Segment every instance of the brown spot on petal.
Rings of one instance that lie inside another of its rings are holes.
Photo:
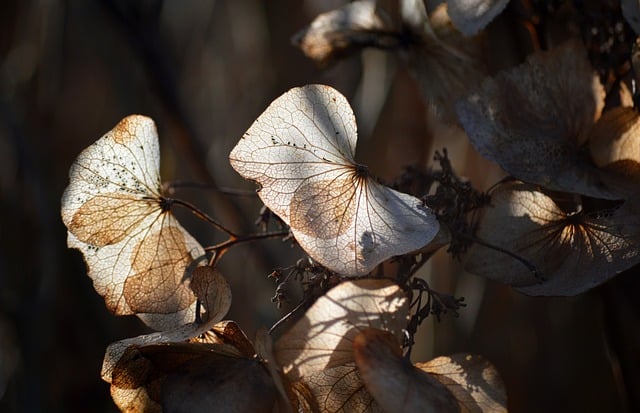
[[[184,236],[180,229],[174,226],[166,226],[157,232],[146,235],[142,241],[135,247],[131,259],[131,263],[134,274],[125,281],[123,296],[129,306],[134,312],[147,313],[173,313],[186,308],[194,302],[195,296],[188,286],[183,280],[187,266],[192,262],[192,258],[186,247]]]
[[[126,145],[130,143],[135,139],[136,135],[136,129],[144,125],[145,121],[150,121],[150,119],[142,116],[132,115],[134,116],[129,116],[120,121],[110,132],[112,138],[115,142],[119,144]]]
[[[291,228],[306,235],[312,236],[323,239],[335,238],[346,232],[352,225],[358,207],[356,197],[357,183],[351,176],[337,179],[307,182],[297,189],[291,201],[290,210],[290,224]]]
[[[142,201],[136,196],[111,193],[98,196],[90,199],[81,206],[74,215],[68,227],[69,231],[81,241],[98,247],[115,244],[131,233],[141,221],[156,209],[159,211],[159,205]]]

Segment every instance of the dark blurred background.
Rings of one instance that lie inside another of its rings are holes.
[[[357,158],[379,176],[390,181],[401,173],[403,165],[430,162],[434,150],[446,146],[457,172],[467,177],[480,189],[486,189],[502,176],[500,171],[476,154],[459,131],[439,123],[426,106],[411,75],[394,56],[378,51],[367,51],[320,70],[291,44],[290,38],[319,13],[339,6],[342,1],[238,1],[4,0],[0,11],[0,412],[113,412],[108,386],[99,376],[104,350],[109,343],[149,331],[134,317],[116,317],[108,313],[86,274],[80,253],[66,248],[66,231],[60,219],[60,197],[68,182],[67,171],[78,153],[115,125],[124,116],[134,113],[149,115],[157,122],[161,141],[163,178],[206,182],[212,180],[222,187],[254,189],[231,169],[226,157],[236,141],[271,101],[290,88],[308,83],[325,83],[339,89],[353,104],[360,131]],[[414,354],[417,361],[457,352],[481,353],[494,363],[505,379],[511,411],[623,411],[630,408],[622,374],[638,344],[623,335],[639,327],[620,291],[637,287],[636,277],[624,276],[603,288],[572,298],[532,298],[463,272],[459,263],[440,252],[420,273],[438,290],[467,298],[459,319],[446,314],[440,323],[429,320],[422,326]],[[223,258],[220,268],[232,285],[234,301],[229,318],[237,320],[251,338],[260,326],[270,326],[284,313],[271,302],[275,286],[266,276],[275,268],[293,264],[304,253],[276,240],[238,247]],[[182,190],[179,194],[239,232],[251,232],[260,207],[256,197],[228,197],[212,191]],[[205,246],[223,239],[210,228],[181,213],[186,226]],[[513,47],[515,60],[522,59],[507,11],[494,24],[506,33],[497,47]]]

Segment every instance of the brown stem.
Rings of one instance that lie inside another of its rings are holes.
[[[314,296],[310,295],[302,300],[299,304],[283,317],[276,322],[268,331],[269,336],[281,325],[286,322],[290,319],[302,308],[308,304],[313,297]]]
[[[233,238],[238,237],[235,233],[225,227],[214,219],[204,212],[200,210],[194,205],[188,202],[178,199],[170,199],[169,201],[174,204],[182,206],[190,210],[194,215],[210,224],[220,231],[224,232]]]
[[[242,236],[238,236],[230,233],[230,238],[213,246],[205,247],[205,251],[214,253],[210,262],[210,265],[215,265],[215,262],[230,248],[238,244],[271,238],[283,237],[289,234],[289,230],[284,231],[277,231],[246,235]]]

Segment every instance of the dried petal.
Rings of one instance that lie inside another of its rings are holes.
[[[68,246],[82,251],[96,291],[104,297],[106,306],[117,315],[136,314],[152,328],[159,330],[186,323],[194,318],[196,298],[189,287],[187,269],[194,260],[204,255],[204,249],[178,222],[167,207],[160,193],[159,154],[158,138],[154,123],[150,118],[134,115],[124,119],[113,129],[81,153],[70,169],[70,183],[62,197],[62,218],[68,229]]]
[[[640,262],[640,213],[636,202],[628,201],[619,207],[594,213],[579,211],[567,214],[549,197],[532,186],[520,183],[511,183],[498,187],[492,195],[493,207],[487,208],[478,228],[477,236],[484,241],[518,255],[537,268],[545,280],[536,277],[530,268],[505,253],[476,244],[467,253],[465,267],[470,272],[514,286],[520,291],[532,295],[575,295],[597,286],[622,271]]]
[[[439,357],[424,363],[416,363],[417,367],[428,373],[445,385],[458,401],[463,412],[493,412],[498,413],[507,411],[507,398],[503,382],[494,366],[481,356],[466,354],[455,354],[455,355]]]
[[[364,47],[389,47],[398,42],[397,37],[388,31],[388,26],[377,12],[375,2],[357,0],[334,10],[318,15],[310,25],[295,35],[293,39],[294,44],[300,48],[306,56],[320,65],[325,66]]]
[[[227,313],[231,305],[232,296],[230,287],[224,278],[217,269],[207,266],[201,266],[194,269],[190,286],[196,296],[200,301],[202,310],[201,317],[201,321],[206,322],[210,319],[221,320]]]
[[[400,345],[396,338],[384,331],[372,329],[366,329],[356,336],[354,342],[354,349],[356,364],[368,391],[386,413],[394,413],[398,411],[410,413],[435,412],[456,412],[460,411],[457,400],[446,386],[430,375],[410,364],[408,360],[403,358],[400,349]]]
[[[463,36],[453,25],[447,13],[447,5],[441,4],[428,16],[423,0],[402,0],[397,3],[391,2],[383,7],[374,1],[355,1],[335,10],[319,15],[311,25],[296,35],[293,41],[307,56],[323,66],[368,46],[397,52],[408,64],[409,68],[416,79],[427,102],[435,106],[446,121],[455,121],[454,102],[483,78],[485,70],[480,58],[481,44],[478,38],[471,39]]]
[[[103,362],[101,374],[103,380],[110,382],[113,368],[128,348],[134,346],[141,346],[154,344],[190,342],[218,344],[231,348],[230,352],[236,351],[238,355],[249,357],[254,355],[253,347],[239,327],[232,321],[219,322],[227,312],[230,305],[230,288],[222,276],[215,272],[210,280],[219,287],[220,296],[218,300],[203,302],[201,310],[204,314],[202,320],[180,325],[172,329],[126,339],[110,344],[107,348]]]
[[[234,411],[272,411],[278,395],[274,382],[265,366],[255,356],[252,345],[234,322],[226,321],[215,324],[211,320],[203,324],[194,323],[166,332],[160,332],[119,341],[109,346],[104,359],[102,375],[103,379],[111,384],[111,392],[115,403],[124,411],[200,411],[205,406],[225,406]]]
[[[591,156],[596,165],[618,174],[632,179],[637,182],[636,178],[640,177],[640,118],[632,107],[616,107],[605,113],[598,121],[591,132],[589,140],[589,148]],[[633,192],[637,192],[637,185],[633,185]]]
[[[167,343],[128,348],[116,365],[112,373],[112,396],[117,406],[124,411],[146,411],[150,410],[170,412],[207,411],[216,406],[224,406],[226,411],[245,412],[272,412],[276,401],[277,394],[270,375],[258,359],[239,358],[232,354],[227,354],[215,344]]]
[[[230,320],[221,321],[212,326],[210,329],[191,339],[188,341],[215,344],[225,344],[237,350],[239,355],[248,358],[253,357],[256,353],[252,343],[248,339],[245,334],[235,322]]]
[[[344,365],[353,361],[352,343],[355,336],[364,328],[375,328],[387,331],[400,339],[408,321],[408,299],[399,287],[387,280],[377,279],[368,279],[341,283],[315,302],[298,322],[276,342],[275,353],[278,363],[291,381],[296,381],[302,376],[309,375],[324,369]]]
[[[355,117],[345,97],[330,87],[321,85],[308,85],[291,90],[275,100],[253,124],[230,154],[231,165],[245,178],[256,181],[262,186],[258,194],[265,205],[287,223],[301,247],[313,258],[333,271],[346,275],[362,275],[371,271],[375,266],[391,257],[419,249],[431,241],[438,232],[439,225],[433,213],[415,197],[395,191],[372,180],[364,166],[356,164],[353,158],[357,139]]]
[[[314,399],[314,403],[318,406],[320,412],[353,413],[383,413],[383,411],[366,389],[354,361],[345,365],[321,370],[304,376],[294,386],[300,386],[304,385]]]
[[[484,156],[494,161],[516,178],[551,189],[608,199],[622,198],[606,185],[602,173],[579,156],[579,148],[586,140],[591,127],[600,115],[604,101],[604,90],[590,67],[583,47],[575,42],[570,42],[552,51],[533,54],[524,64],[483,82],[481,89],[459,102],[457,107],[459,118],[472,143]]]

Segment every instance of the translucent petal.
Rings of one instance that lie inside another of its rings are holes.
[[[460,412],[458,402],[452,393],[440,382],[435,378],[410,364],[402,355],[399,341],[387,332],[374,329],[366,329],[356,336],[353,344],[356,363],[359,372],[366,387],[369,392],[386,413],[392,413],[398,411],[409,413],[436,412]]]
[[[347,275],[361,275],[369,272],[383,260],[421,248],[432,240],[438,232],[439,225],[433,213],[416,198],[381,185],[370,179],[366,167],[355,163],[354,156],[357,137],[355,118],[346,98],[330,87],[321,85],[310,85],[299,88],[294,88],[274,101],[247,131],[230,154],[231,165],[244,177],[260,184],[259,196],[268,207],[288,224],[301,247],[313,258],[333,271]]]
[[[163,206],[163,199],[160,194],[159,155],[158,137],[154,123],[150,118],[134,115],[124,119],[114,128],[80,154],[70,169],[70,182],[62,198],[62,218],[68,229],[68,245],[82,252],[96,291],[104,297],[107,307],[116,314],[136,314],[152,328],[166,329],[193,320],[196,298],[188,284],[187,269],[194,260],[204,255],[204,249],[177,221],[169,210]]]
[[[494,366],[482,356],[467,354],[455,354],[450,356],[441,356],[424,363],[417,363],[416,366],[438,380],[448,388],[458,401],[463,411],[472,412],[507,412],[507,396],[503,381]]]
[[[457,110],[461,122],[473,145],[487,158],[497,163],[506,171],[518,179],[543,186],[550,189],[608,199],[620,199],[603,172],[597,169],[582,156],[580,149],[587,139],[590,129],[600,115],[604,102],[604,90],[588,61],[583,46],[576,42],[570,42],[552,51],[532,54],[524,64],[500,74],[495,78],[486,79],[479,90],[458,103]]]
[[[289,379],[294,381],[305,375],[336,366],[341,366],[353,361],[353,339],[364,328],[374,328],[390,332],[400,340],[408,320],[408,299],[399,287],[387,280],[377,279],[367,279],[341,283],[316,301],[299,321],[276,342],[275,351],[278,362]]]
[[[499,187],[492,195],[492,207],[486,209],[477,232],[479,238],[495,246],[500,247],[518,255],[537,268],[544,279],[537,278],[530,268],[505,253],[476,244],[467,252],[465,267],[470,272],[509,284],[530,295],[576,295],[602,283],[624,270],[640,262],[640,216],[637,201],[627,201],[621,206],[596,213],[566,213],[548,196],[529,184],[511,183]]]

